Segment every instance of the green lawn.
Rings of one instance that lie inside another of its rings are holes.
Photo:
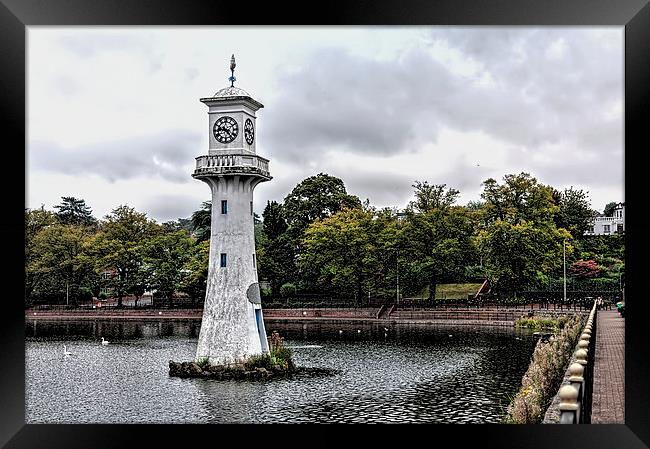
[[[464,284],[438,284],[436,288],[436,299],[467,299],[467,294],[475,295],[482,284],[480,283],[466,283]],[[417,297],[426,298],[428,297],[428,287],[424,288]]]

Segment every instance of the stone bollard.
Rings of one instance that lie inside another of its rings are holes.
[[[576,356],[576,363],[580,363],[583,367],[587,365],[587,351],[583,349],[578,349],[575,354]]]
[[[588,354],[589,341],[587,340],[582,339],[578,342],[578,346],[579,350],[583,350]]]
[[[579,410],[580,406],[577,400],[579,392],[573,385],[565,385],[560,388],[559,392],[560,402],[559,406],[560,412],[560,424],[578,424]]]
[[[569,367],[569,372],[570,376],[568,380],[569,380],[570,384],[578,390],[578,396],[577,400],[579,404],[582,404],[582,401],[584,393],[584,368],[581,364],[574,362]]]

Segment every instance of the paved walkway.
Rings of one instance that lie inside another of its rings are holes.
[[[597,315],[597,329],[594,374],[593,397],[591,423],[596,424],[624,424],[624,406],[625,402],[624,391],[624,329],[625,321],[616,310],[600,310]]]

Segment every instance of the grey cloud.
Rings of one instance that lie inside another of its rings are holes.
[[[92,57],[101,52],[119,50],[125,48],[130,50],[139,49],[144,52],[149,51],[152,47],[150,39],[144,38],[140,35],[119,34],[111,33],[98,32],[96,33],[86,33],[83,38],[79,38],[79,36],[74,34],[69,34],[59,37],[62,46],[71,52],[83,58]]]
[[[157,194],[151,197],[142,204],[141,210],[146,210],[149,216],[159,222],[164,222],[181,218],[189,218],[194,211],[200,209],[202,201],[206,201],[206,199],[199,198],[187,195],[161,195]]]
[[[296,72],[284,74],[278,86],[278,95],[267,107],[275,112],[265,118],[268,153],[272,158],[297,164],[323,160],[331,149],[382,156],[416,150],[419,142],[435,141],[440,126],[463,131],[480,131],[503,142],[538,151],[544,145],[563,141],[575,145],[577,149],[598,155],[621,147],[622,118],[607,119],[602,116],[603,111],[622,101],[622,45],[620,32],[599,37],[590,29],[545,28],[533,29],[452,29],[446,28],[431,33],[431,42],[442,40],[475,62],[479,68],[478,78],[456,75],[421,49],[408,50],[396,61],[378,61],[351,55],[340,49],[319,50]],[[487,84],[479,82],[480,76],[489,77],[495,83]]]
[[[51,143],[39,141],[33,143],[28,147],[29,156],[34,168],[66,174],[95,174],[112,182],[123,179],[129,179],[141,176],[156,176],[172,182],[182,183],[191,181],[192,161],[199,147],[200,134],[181,130],[175,130],[153,135],[87,145],[79,148],[67,149]]]

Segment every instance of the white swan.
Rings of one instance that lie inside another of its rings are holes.
[[[64,354],[65,356],[69,356],[73,354],[72,353],[68,351],[67,350],[66,345],[64,345]]]
[[[109,343],[109,341],[104,339],[104,337],[102,337],[102,345],[108,345]]]

